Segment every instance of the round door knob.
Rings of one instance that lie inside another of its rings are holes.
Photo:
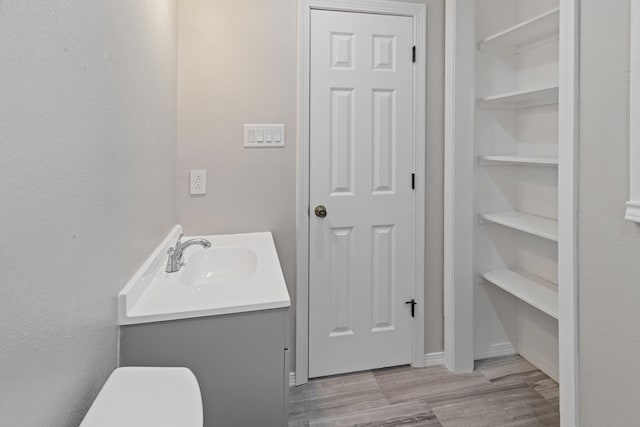
[[[322,205],[319,205],[315,207],[314,211],[316,216],[322,218],[326,217],[327,213],[326,207]]]

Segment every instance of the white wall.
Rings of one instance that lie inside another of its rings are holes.
[[[579,293],[580,361],[580,394],[579,398],[581,426],[588,427],[637,425],[638,387],[640,380],[640,326],[640,227],[623,219],[629,188],[629,24],[630,0],[622,0],[611,2],[581,1],[581,129],[579,247],[580,278]]]
[[[53,1],[45,0],[0,0],[0,233],[0,426],[76,426],[116,363],[117,336],[116,317],[116,293],[175,223],[176,95],[176,0]]]
[[[178,219],[188,233],[227,233],[269,230],[273,232],[290,294],[295,304],[296,118],[297,82],[297,0],[249,0],[243,1],[179,0],[179,67],[178,178],[177,183]],[[426,352],[442,351],[443,184],[443,80],[444,0],[417,0],[428,5],[429,33],[427,145],[427,215]],[[285,123],[287,147],[283,149],[243,149],[243,123]],[[189,169],[208,169],[207,196],[192,196],[188,194]],[[291,310],[290,342],[294,344],[294,304]]]

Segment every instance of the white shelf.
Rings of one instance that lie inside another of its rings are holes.
[[[513,211],[506,211],[508,212],[490,213],[480,215],[481,220],[497,224],[550,240],[558,242],[558,222],[553,220],[537,216]]]
[[[523,271],[504,269],[492,271],[482,274],[483,279],[513,295],[523,301],[551,316],[558,319],[558,290],[557,285]]]
[[[553,104],[557,104],[559,95],[559,86],[552,86],[550,87],[517,91],[485,97],[479,100],[479,107],[486,109],[520,109]]]
[[[519,53],[559,38],[559,7],[549,11],[491,36],[480,43],[480,50],[513,53]]]
[[[487,156],[478,156],[479,165],[483,166],[506,165],[522,165],[541,166],[558,167],[558,156],[525,155],[487,155]]]

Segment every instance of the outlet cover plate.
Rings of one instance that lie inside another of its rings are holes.
[[[206,170],[190,170],[190,194],[195,195],[199,195],[206,194]]]

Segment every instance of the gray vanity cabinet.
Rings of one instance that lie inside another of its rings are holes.
[[[286,321],[287,308],[267,310],[121,326],[120,366],[182,366],[190,368],[197,378],[202,392],[205,426],[239,427],[258,426],[286,426],[288,417],[288,359]]]

